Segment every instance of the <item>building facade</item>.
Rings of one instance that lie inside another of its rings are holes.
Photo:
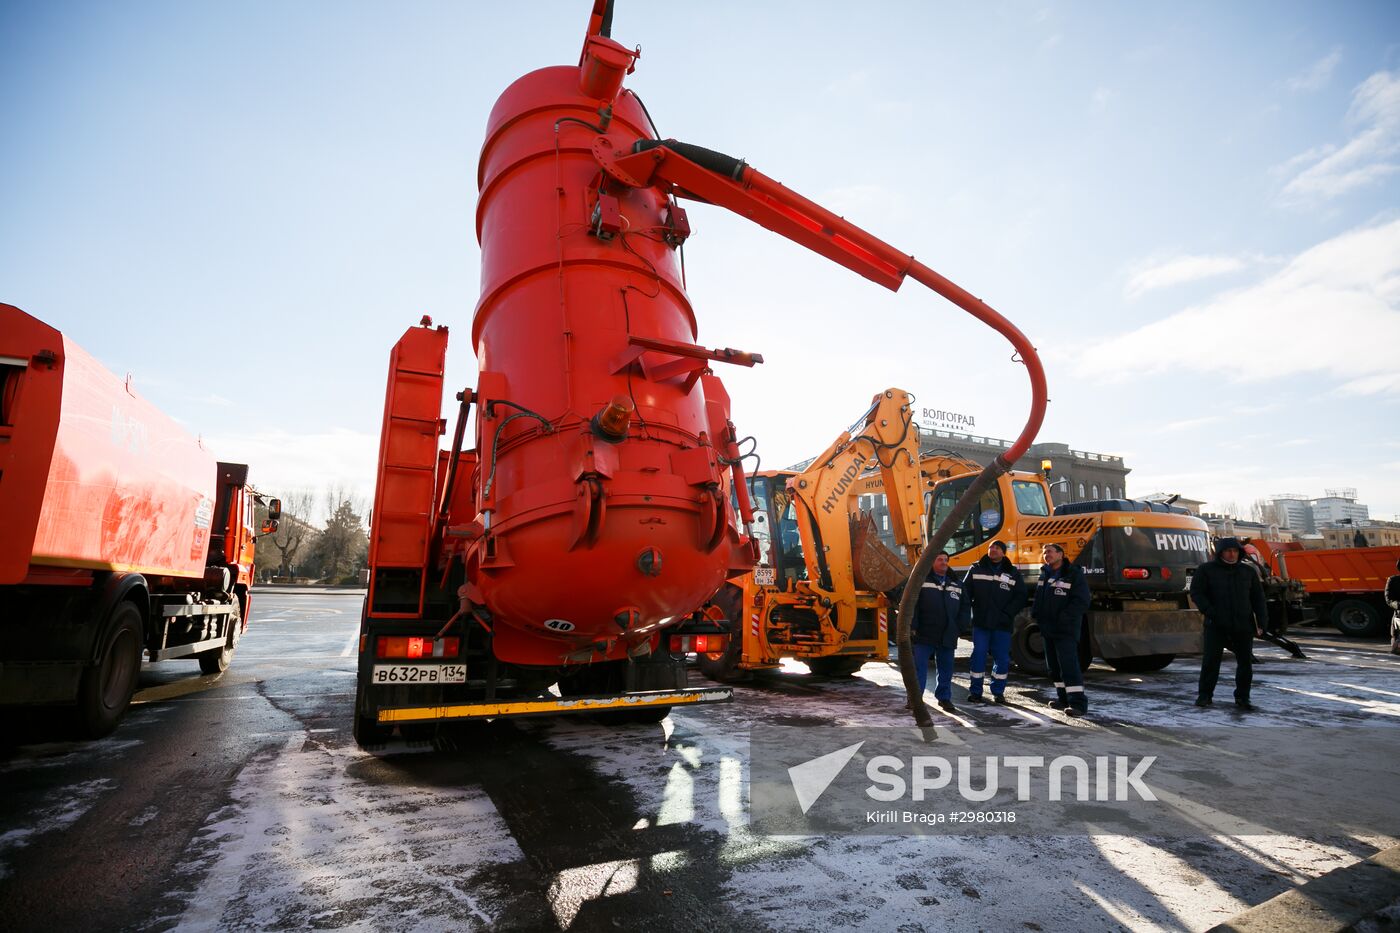
[[[1046,442],[1032,444],[1027,453],[1012,465],[1013,469],[1028,472],[1040,472],[1043,460],[1050,460],[1051,466],[1047,478],[1051,485],[1052,500],[1056,504],[1101,499],[1126,498],[1126,477],[1130,470],[1119,456],[1076,450],[1063,443]],[[984,466],[1012,445],[1012,441],[941,430],[923,429],[920,435],[921,454],[926,455],[944,453],[965,458]]]
[[[1360,523],[1369,520],[1369,507],[1356,501],[1358,492],[1354,489],[1328,489],[1324,497],[1312,500],[1311,504],[1315,524],[1319,530],[1327,527],[1345,523]]]

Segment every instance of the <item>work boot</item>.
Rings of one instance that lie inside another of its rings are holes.
[[[1198,697],[1193,704],[1198,707],[1208,707],[1212,705],[1212,699],[1205,697]]]
[[[955,712],[956,708],[950,700],[938,700],[938,706],[943,710],[947,712]]]
[[[1008,702],[1004,695],[1000,694],[994,694],[993,697],[993,702],[998,705],[1006,705]]]
[[[1045,705],[1053,709],[1062,710],[1067,706],[1067,701],[1059,698],[1055,698],[1045,701]]]
[[[1243,701],[1236,701],[1235,705],[1241,712],[1253,712],[1257,711],[1257,707],[1253,705],[1250,701],[1245,700]]]
[[[1064,711],[1069,716],[1073,718],[1081,717],[1087,715],[1087,709],[1082,709],[1071,706],[1067,706]]]
[[[981,694],[974,695],[970,693],[967,698],[967,702],[973,704],[982,705],[987,702]]]

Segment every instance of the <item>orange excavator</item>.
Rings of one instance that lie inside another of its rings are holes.
[[[767,471],[748,478],[759,559],[753,570],[726,583],[713,601],[724,608],[731,640],[720,650],[697,653],[699,670],[715,681],[731,681],[754,671],[777,668],[784,657],[803,660],[814,674],[835,677],[851,675],[867,661],[888,658],[889,592],[905,582],[909,566],[885,547],[871,521],[851,511],[852,492],[871,472],[885,490],[899,490],[888,498],[891,533],[910,564],[917,558],[922,541],[924,516],[918,464],[918,427],[913,424],[911,396],[894,387],[876,395],[863,416],[803,470]]]

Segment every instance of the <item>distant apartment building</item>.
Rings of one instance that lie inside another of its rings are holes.
[[[1274,510],[1278,525],[1296,533],[1313,533],[1316,529],[1313,511],[1308,498],[1304,495],[1292,494],[1275,494],[1269,501]]]
[[[1268,499],[1280,528],[1287,529],[1297,534],[1313,534],[1329,528],[1359,524],[1369,520],[1369,506],[1357,502],[1357,490],[1353,488],[1328,489],[1323,497],[1313,498],[1293,493],[1275,494]]]
[[[1369,507],[1357,502],[1357,491],[1353,487],[1345,489],[1328,489],[1324,497],[1312,500],[1311,504],[1315,523],[1319,529],[1343,523],[1359,523],[1369,520]]]

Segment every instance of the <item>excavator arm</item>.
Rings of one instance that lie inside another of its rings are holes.
[[[918,494],[918,432],[912,421],[912,399],[906,391],[892,388],[876,395],[867,411],[804,470],[788,479],[785,489],[794,502],[808,579],[798,585],[813,596],[833,625],[845,637],[852,633],[856,620],[857,591],[868,590],[869,571],[889,573],[877,560],[873,565],[863,552],[865,544],[881,548],[880,542],[853,525],[854,514],[850,506],[852,488],[867,472],[878,469],[888,489],[903,491],[892,499],[891,515],[897,538],[917,547],[922,510]],[[872,588],[889,589],[903,579],[908,567],[901,568],[894,579]]]

